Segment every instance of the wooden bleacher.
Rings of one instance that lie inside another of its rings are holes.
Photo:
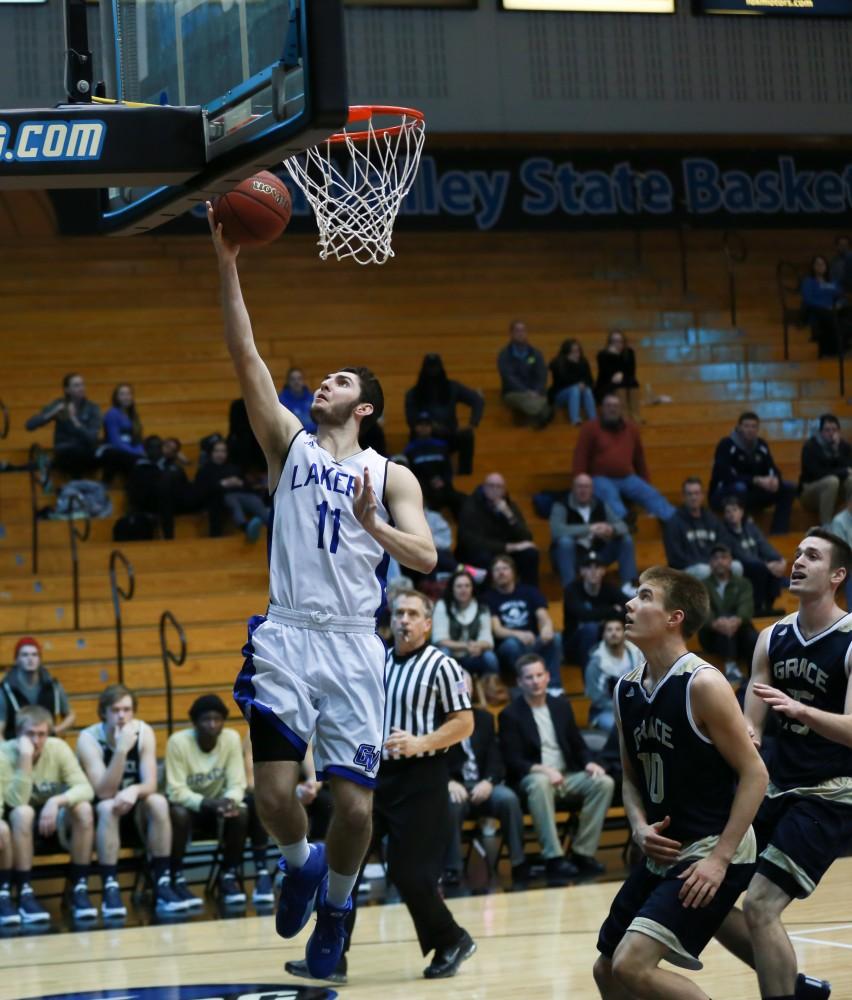
[[[713,449],[743,409],[756,409],[786,478],[797,479],[800,447],[814,418],[826,410],[849,417],[850,403],[837,397],[836,362],[818,359],[805,331],[795,331],[789,361],[784,361],[775,283],[776,259],[803,259],[831,244],[825,233],[746,233],[749,258],[738,270],[740,330],[729,328],[721,237],[715,233],[690,233],[690,294],[682,296],[675,239],[665,232],[644,235],[642,267],[635,267],[629,234],[398,234],[396,259],[383,268],[319,263],[309,237],[286,237],[268,250],[241,255],[241,274],[258,344],[279,384],[291,363],[304,367],[310,382],[342,364],[365,363],[377,369],[385,388],[387,443],[396,450],[406,441],[402,402],[426,351],[440,351],[451,375],[483,391],[488,405],[477,436],[475,475],[457,479],[458,488],[468,491],[492,468],[503,472],[542,549],[543,584],[558,624],[562,615],[558,581],[549,571],[547,523],[534,517],[529,498],[538,490],[566,487],[576,433],[561,416],[539,433],[518,425],[500,403],[495,360],[513,316],[526,319],[532,342],[550,358],[565,337],[578,337],[592,361],[610,326],[622,327],[636,348],[644,399],[670,395],[672,403],[643,406],[643,436],[654,483],[675,502],[685,475],[709,476]],[[65,371],[83,372],[90,397],[105,408],[116,383],[132,382],[146,433],[176,434],[193,460],[202,436],[227,429],[228,406],[239,390],[221,339],[215,261],[206,238],[68,239],[44,238],[5,245],[0,271],[2,368],[0,396],[10,411],[11,433],[0,445],[0,459],[22,464],[33,441],[50,447],[51,428],[28,434],[23,421],[57,395]],[[186,630],[190,659],[175,671],[177,719],[200,690],[226,692],[239,666],[247,616],[266,607],[265,550],[236,536],[210,540],[201,517],[181,517],[175,540],[120,545],[136,569],[137,596],[124,607],[125,679],[141,693],[141,713],[154,722],[163,751],[165,708],[156,622],[170,608]],[[45,644],[45,660],[70,691],[81,727],[93,719],[93,693],[117,677],[107,570],[113,519],[95,522],[90,539],[80,545],[82,630],[73,632],[67,523],[43,522],[38,576],[31,574],[29,478],[23,474],[0,475],[0,662],[9,664],[17,637],[35,632]],[[663,560],[659,526],[641,515],[636,540],[640,567]],[[566,666],[564,679],[582,724],[588,715],[578,669]],[[115,518],[126,509],[117,487],[112,490]],[[776,541],[787,556],[796,542],[795,533]],[[812,518],[796,509],[793,527],[803,528]]]

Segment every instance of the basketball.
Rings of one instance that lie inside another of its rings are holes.
[[[231,191],[217,199],[214,206],[215,222],[222,225],[224,237],[231,243],[247,246],[268,244],[280,236],[290,221],[292,210],[291,197],[285,184],[276,176],[268,171],[263,171],[246,179]]]

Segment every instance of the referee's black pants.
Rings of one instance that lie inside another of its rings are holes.
[[[439,894],[438,885],[449,834],[449,810],[448,777],[445,757],[441,756],[382,761],[374,801],[374,837],[378,843],[386,834],[388,838],[387,855],[388,877],[397,888],[413,920],[423,955],[435,949],[453,948],[463,933]]]

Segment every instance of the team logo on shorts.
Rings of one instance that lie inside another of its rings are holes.
[[[369,772],[374,771],[379,763],[381,753],[381,749],[376,749],[374,745],[360,744],[353,759],[355,764],[363,767]]]
[[[42,997],[37,1000],[334,1000],[339,996],[336,992],[321,986],[303,986],[295,984],[266,984],[247,983],[243,984],[200,984],[184,986],[176,985],[132,988],[117,990],[100,990],[88,992],[73,992]]]

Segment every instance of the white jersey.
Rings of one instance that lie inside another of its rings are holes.
[[[385,502],[388,461],[370,448],[339,461],[317,443],[315,436],[299,430],[291,443],[273,500],[273,521],[270,536],[270,607],[349,618],[375,618],[384,602],[386,572],[389,558],[382,546],[364,530],[353,514],[356,475],[363,479],[364,468],[368,468],[378,503],[377,516],[388,522],[391,518]]]

